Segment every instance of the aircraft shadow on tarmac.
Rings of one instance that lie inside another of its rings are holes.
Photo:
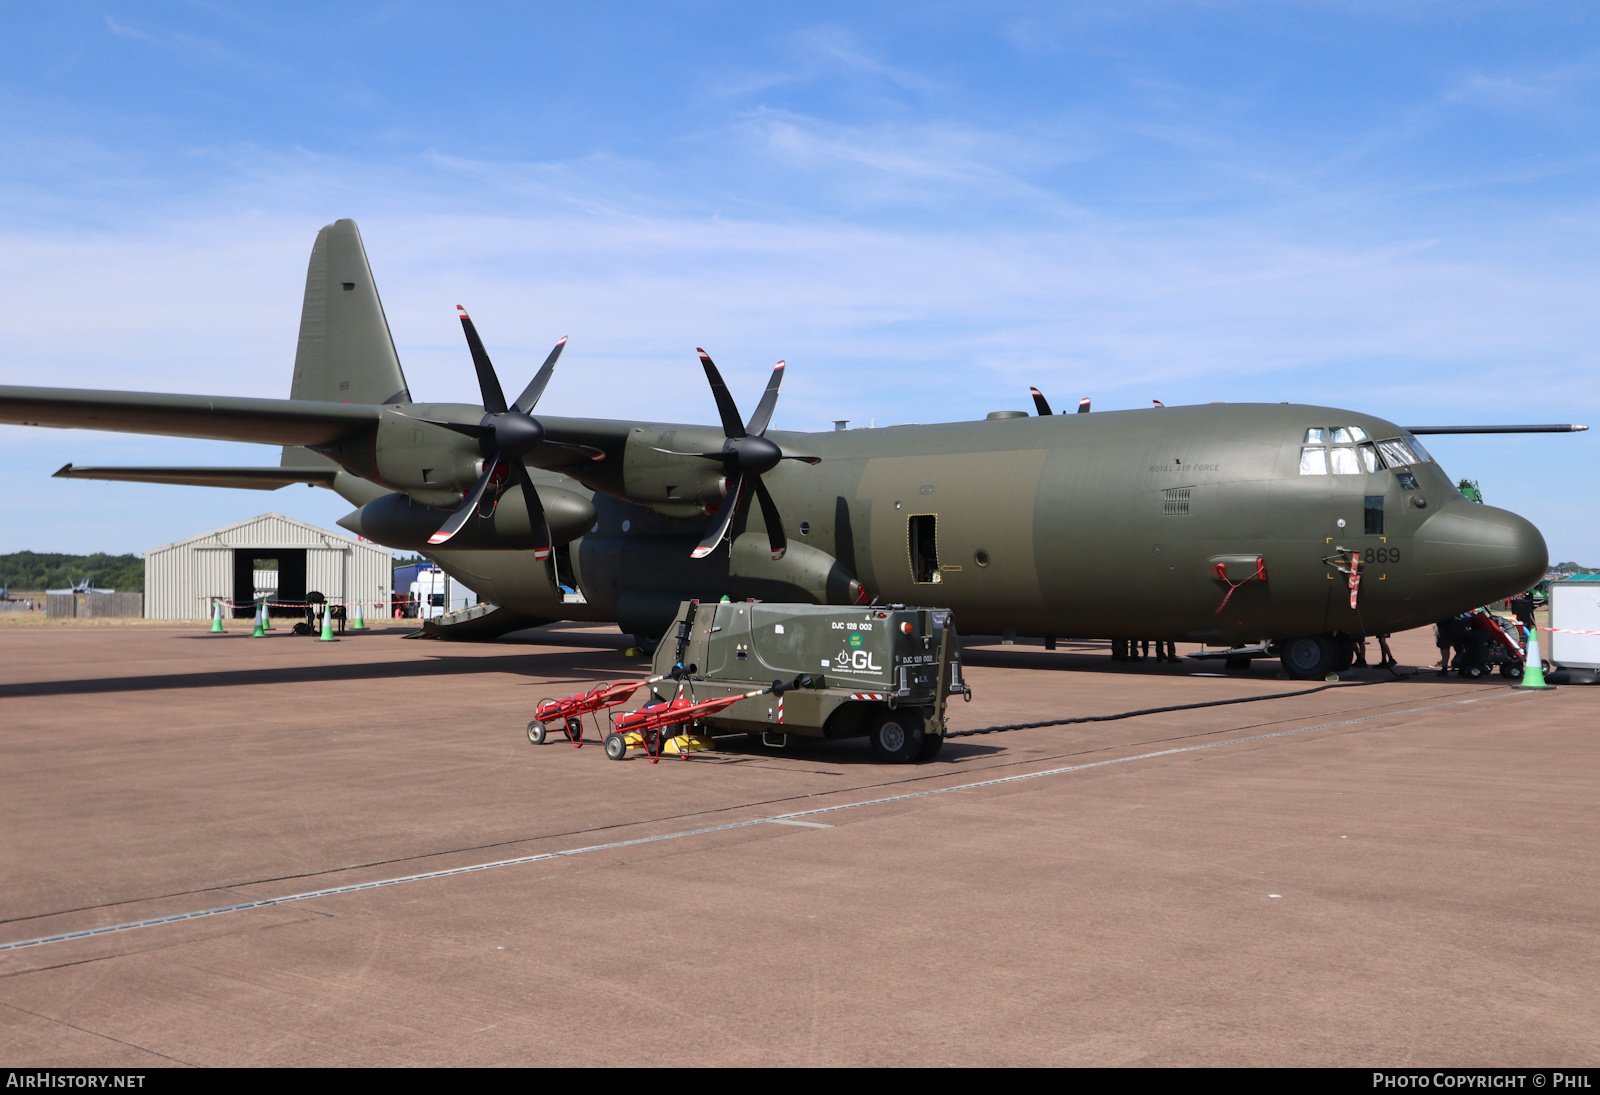
[[[1130,675],[1189,676],[1196,674],[1216,675],[1216,679],[1274,681],[1304,685],[1318,682],[1289,681],[1283,676],[1277,658],[1258,659],[1249,670],[1225,670],[1220,660],[1201,661],[1182,656],[1177,663],[1157,661],[1153,657],[1131,661],[1113,662],[1103,647],[1049,651],[1037,648],[1000,646],[992,645],[964,645],[960,656],[965,665],[975,667],[1082,673],[1087,672]],[[1432,669],[1402,664],[1392,673],[1373,664],[1355,667],[1342,674],[1342,679],[1351,681],[1402,680],[1438,681],[1438,674]],[[1500,679],[1485,676],[1479,683],[1497,683]]]
[[[570,685],[575,692],[620,675],[617,671],[586,664],[593,656],[563,653],[544,655],[523,652],[499,655],[455,656],[430,656],[425,659],[253,669],[229,669],[205,672],[27,682],[0,685],[0,699],[243,686],[362,681],[470,674],[506,674],[538,678],[555,690]]]

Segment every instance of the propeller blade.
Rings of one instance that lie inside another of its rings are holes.
[[[702,559],[717,548],[725,537],[744,497],[745,474],[741,472],[735,474],[729,482],[727,494],[708,534],[691,553],[691,559]]]
[[[756,496],[760,501],[771,549],[771,558],[775,561],[782,559],[786,553],[787,543],[785,531],[776,505],[760,476],[756,476],[753,483]]]
[[[722,461],[727,454],[725,451],[709,452],[693,452],[670,450],[655,446],[650,446],[655,450],[669,455],[710,459]]]
[[[812,456],[794,455],[784,455],[781,459],[800,461],[814,466],[821,462],[821,458]]]
[[[475,512],[490,481],[500,461],[497,453],[488,461],[483,472],[470,493],[462,503],[446,520],[439,530],[432,534],[428,540],[429,546],[438,546],[447,542],[459,532]]]
[[[458,304],[458,310],[480,385],[485,410],[490,413],[504,413],[508,408],[503,391],[474,324],[463,308]]]
[[[507,461],[512,484],[521,484],[535,539],[534,553],[537,560],[544,560],[551,552],[551,537],[541,499],[524,463],[518,459]]]
[[[1030,390],[1038,415],[1042,417],[1052,416],[1053,412],[1047,400],[1037,387],[1031,387]]]
[[[746,427],[748,433],[757,436],[764,435],[776,404],[785,369],[785,362],[780,360],[776,365],[766,388],[752,417]]]
[[[1077,413],[1089,413],[1091,409],[1091,399],[1088,397],[1081,397]]]
[[[517,399],[515,406],[524,413],[530,412],[537,402],[551,378],[557,361],[561,354],[568,339],[564,335],[557,343],[533,379]]]
[[[542,447],[547,448],[553,447],[570,451],[587,459],[597,462],[606,459],[606,454],[604,450],[591,446],[575,443],[556,442],[547,440],[542,443]]]
[[[492,426],[487,426],[477,423],[464,423],[425,418],[419,416],[407,415],[399,411],[394,411],[398,415],[447,429],[479,439],[493,436],[494,430]]]
[[[746,436],[746,430],[741,417],[727,387],[710,357],[703,349],[696,348],[713,392],[726,437],[737,438]]]

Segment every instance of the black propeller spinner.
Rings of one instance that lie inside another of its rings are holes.
[[[458,305],[458,311],[478,378],[485,414],[477,425],[430,420],[434,424],[477,438],[486,461],[481,475],[461,504],[427,542],[432,546],[441,546],[455,536],[477,512],[483,517],[491,516],[503,492],[512,485],[521,485],[536,537],[535,556],[543,560],[550,551],[550,536],[539,496],[529,477],[523,457],[542,445],[573,449],[591,458],[600,459],[597,450],[547,440],[542,424],[530,415],[547,385],[568,338],[560,338],[540,369],[514,404],[508,404],[490,359],[468,314]],[[487,495],[490,499],[487,512],[480,511]]]
[[[672,455],[693,456],[722,462],[726,475],[726,496],[707,535],[690,554],[695,560],[707,556],[721,544],[739,510],[747,504],[751,489],[760,500],[773,561],[783,558],[787,549],[787,539],[777,507],[761,477],[784,460],[798,460],[815,466],[821,458],[787,454],[764,436],[776,404],[786,363],[779,361],[749,423],[743,422],[728,389],[709,355],[702,349],[697,349],[715,399],[726,437],[720,452],[676,452]]]

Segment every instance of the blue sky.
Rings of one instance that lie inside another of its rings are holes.
[[[749,401],[777,357],[791,362],[776,427],[953,420],[1024,406],[1032,383],[1064,407],[1089,394],[1098,409],[1212,401],[1289,400],[1358,408],[1403,422],[1599,421],[1600,14],[1580,3],[1127,3],[806,5],[37,4],[12,6],[0,48],[0,382],[286,396],[307,252],[319,226],[344,215],[359,221],[413,391],[419,398],[477,400],[453,305],[470,307],[510,387],[565,333],[573,340],[541,408],[555,413],[713,421],[692,349],[704,344]],[[323,491],[238,492],[49,480],[61,463],[262,463],[276,456],[256,446],[0,427],[4,479],[0,550],[138,551],[268,509],[328,525],[348,507]],[[1437,440],[1440,462],[1544,528],[1555,558],[1600,563],[1593,436]]]

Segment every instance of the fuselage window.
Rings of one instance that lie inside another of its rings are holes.
[[[1362,444],[1359,449],[1362,462],[1365,472],[1372,473],[1378,471],[1382,466],[1375,449],[1371,444]]]
[[[1353,444],[1357,439],[1352,436],[1352,432],[1349,428],[1343,427],[1336,427],[1331,430],[1331,442],[1335,444]]]
[[[1322,428],[1315,427],[1307,429],[1303,444],[1324,444],[1326,441],[1326,431]]]
[[[1329,450],[1330,461],[1333,474],[1344,475],[1355,475],[1360,473],[1355,449],[1347,447],[1336,447]]]
[[[1386,464],[1390,467],[1408,466],[1417,462],[1417,457],[1405,442],[1399,439],[1377,441],[1377,446],[1382,455]]]
[[[1300,460],[1300,475],[1324,475],[1328,474],[1326,451],[1323,447],[1306,446],[1302,448]]]
[[[941,581],[937,551],[936,515],[913,515],[908,519],[910,560],[914,581],[920,583],[937,583]]]
[[[1364,535],[1384,535],[1384,495],[1364,496]]]

